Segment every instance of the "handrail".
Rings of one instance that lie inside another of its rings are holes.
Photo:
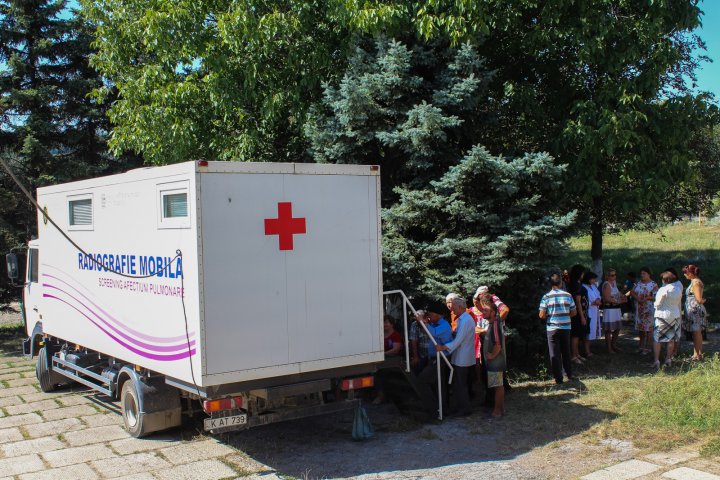
[[[392,290],[390,291],[384,291],[383,295],[401,294],[403,301],[404,334],[406,358],[406,371],[410,373],[409,346],[407,320],[407,306],[409,306],[416,318],[417,311],[402,290]],[[443,420],[442,407],[443,396],[442,393],[442,379],[440,358],[445,362],[449,369],[448,385],[452,383],[454,370],[446,355],[436,352],[437,384],[438,382],[438,419]],[[433,345],[437,346],[438,344],[423,322],[418,322],[425,332]]]

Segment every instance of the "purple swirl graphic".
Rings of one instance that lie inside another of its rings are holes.
[[[129,350],[143,357],[154,360],[163,361],[173,361],[183,359],[196,354],[196,348],[175,354],[167,355],[157,354],[146,352],[126,343],[108,331],[82,311],[75,306],[63,299],[47,293],[43,293],[43,297],[57,300],[67,305],[75,310],[86,318],[98,328],[117,343]]]
[[[43,283],[43,287],[56,290],[63,293],[77,302],[81,306],[93,315],[98,320],[118,335],[128,341],[138,346],[148,350],[159,352],[171,352],[186,349],[188,348],[187,340],[186,338],[184,343],[175,345],[155,345],[143,342],[132,337],[119,329],[104,319],[96,312],[70,293],[54,285],[46,283]],[[195,346],[195,340],[190,340],[190,346]],[[54,299],[58,297],[50,297]]]
[[[115,318],[77,288],[59,277],[49,274],[44,273],[43,277],[51,278],[65,285],[80,296],[91,305],[105,316],[105,319],[113,323],[136,337],[150,342],[159,343],[173,343],[182,342],[186,344],[187,340],[185,336],[169,337],[154,337],[135,330],[121,322]],[[75,299],[89,310],[91,309],[77,299]],[[194,332],[190,332],[188,336],[192,337],[194,336]],[[69,294],[64,291],[64,293]]]

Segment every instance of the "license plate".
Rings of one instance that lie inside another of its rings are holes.
[[[204,419],[204,430],[214,430],[222,428],[243,425],[247,423],[247,414],[241,414],[239,415],[235,415],[223,417],[213,418],[208,418]]]

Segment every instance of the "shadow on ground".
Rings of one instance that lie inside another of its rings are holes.
[[[581,380],[557,387],[547,380],[518,384],[507,397],[507,416],[500,420],[488,420],[484,409],[477,404],[472,417],[448,419],[440,423],[421,423],[401,414],[392,405],[366,406],[376,431],[375,439],[364,442],[354,442],[351,437],[353,412],[286,422],[218,436],[219,440],[240,449],[253,459],[283,474],[301,478],[315,478],[361,476],[373,477],[384,472],[399,472],[384,477],[402,476],[410,479],[421,474],[413,471],[454,466],[459,469],[470,464],[487,465],[489,474],[502,466],[493,462],[514,459],[538,447],[550,445],[586,431],[593,426],[614,419],[615,414],[575,402],[587,390],[581,379],[598,378],[629,377],[654,374],[649,367],[650,359],[634,353],[636,338],[629,331],[621,338],[621,346],[627,353],[610,356],[601,354],[602,342],[597,342],[593,348],[597,354],[575,372]],[[22,332],[0,331],[0,353],[8,357],[20,357]],[[190,439],[201,433],[196,422],[160,435],[164,438]],[[83,393],[99,405],[117,412],[117,403],[89,390]],[[718,334],[711,334],[707,347],[708,352],[717,351],[719,342]],[[532,471],[510,471],[507,477],[519,476],[532,478]],[[680,354],[687,357],[688,343],[684,341]],[[77,385],[65,388],[78,389]],[[422,475],[434,475],[426,471]]]
[[[25,336],[24,326],[17,324],[12,324],[10,325],[3,325],[0,329],[0,355],[7,357],[22,357],[22,341]]]
[[[610,378],[652,375],[656,371],[650,367],[651,357],[636,354],[637,338],[627,325],[619,343],[625,353],[613,355],[602,354],[603,341],[598,341],[592,346],[597,355],[575,371],[581,380],[556,387],[550,382],[529,382],[517,385],[507,397],[507,416],[500,421],[486,420],[487,412],[477,405],[475,415],[462,419],[449,419],[439,424],[421,424],[402,416],[391,406],[367,406],[368,412],[377,432],[374,440],[358,443],[351,440],[352,414],[300,420],[227,435],[221,439],[245,452],[254,459],[280,472],[302,478],[340,477],[366,475],[370,478],[381,472],[402,472],[403,478],[413,478],[412,470],[438,468],[447,466],[514,459],[538,447],[547,446],[584,432],[593,426],[614,419],[616,414],[572,402],[586,391],[582,378]],[[705,347],[708,353],[718,351],[720,340],[717,334],[711,334]],[[682,342],[679,360],[689,355],[690,343]],[[667,373],[681,373],[685,367],[680,362]]]
[[[524,386],[515,388],[508,397],[508,415],[500,420],[487,420],[485,411],[479,406],[472,417],[448,419],[439,424],[419,424],[402,416],[391,406],[368,406],[368,413],[377,430],[375,439],[364,442],[354,442],[351,438],[352,414],[307,419],[259,428],[226,436],[224,440],[242,450],[255,459],[283,473],[302,478],[344,477],[385,472],[428,469],[453,465],[511,459],[540,446],[578,434],[598,422],[613,418],[612,414],[570,403],[583,388],[581,381],[565,388]]]

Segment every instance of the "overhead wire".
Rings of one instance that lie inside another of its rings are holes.
[[[103,264],[76,243],[52,218],[49,213],[42,209],[35,199],[14,173],[0,155],[0,164],[21,191],[27,197],[37,210],[71,245],[104,270],[126,278],[143,279],[158,276],[172,265],[177,260],[182,263],[182,250],[176,249],[176,256],[171,260],[162,268],[151,274],[145,275],[133,275],[118,271]],[[181,301],[183,312],[189,364],[190,364],[191,377],[198,397],[202,398],[200,391],[195,378],[192,357],[192,350],[189,335],[189,331],[186,307],[184,299],[184,270],[180,270],[181,286]]]

